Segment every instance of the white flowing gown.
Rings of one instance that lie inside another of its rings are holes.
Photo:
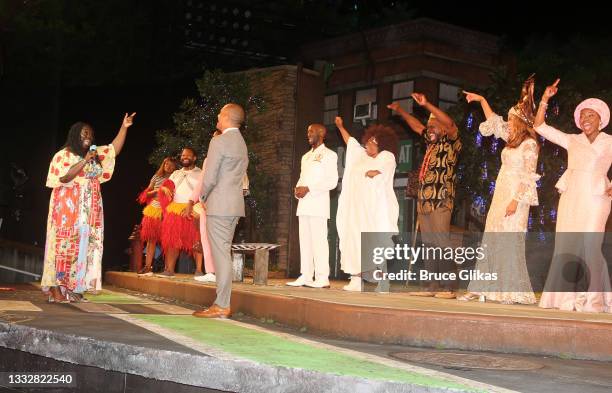
[[[354,275],[362,272],[361,255],[361,232],[375,232],[398,233],[399,205],[393,187],[393,182],[396,165],[395,156],[387,151],[382,151],[374,158],[367,155],[365,150],[352,136],[347,144],[346,160],[341,192],[339,200],[336,222],[340,242],[341,262],[341,269],[348,274]],[[372,178],[365,176],[366,172],[371,170],[378,170],[380,174]],[[390,235],[388,241],[384,246],[393,247]]]

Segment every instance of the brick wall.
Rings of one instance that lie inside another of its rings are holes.
[[[250,70],[246,72],[253,92],[264,98],[266,110],[260,114],[250,113],[251,119],[258,129],[259,135],[258,141],[248,147],[257,154],[260,161],[259,167],[275,179],[275,193],[273,205],[276,216],[273,231],[276,238],[275,242],[281,245],[280,249],[276,251],[280,269],[286,269],[288,262],[288,247],[292,192],[292,174],[294,139],[296,123],[295,94],[297,71],[297,66],[282,66],[265,69]]]

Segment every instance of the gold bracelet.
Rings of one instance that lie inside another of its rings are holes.
[[[540,101],[539,105],[544,107],[546,108],[548,107],[548,103],[546,102]]]

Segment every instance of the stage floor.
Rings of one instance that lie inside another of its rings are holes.
[[[296,335],[264,327],[275,322],[266,320],[262,327],[246,321],[239,314],[233,320],[208,320],[191,317],[192,306],[160,301],[156,298],[105,289],[98,296],[86,295],[90,303],[70,304],[47,304],[37,287],[22,285],[11,291],[0,291],[0,347],[6,348],[71,363],[158,380],[223,391],[278,392],[353,392],[357,391],[380,392],[418,392],[479,391],[512,392],[496,386],[382,357],[312,340]],[[20,357],[3,350],[2,371],[36,371],[10,362],[12,357]],[[106,381],[105,392],[125,391],[126,381]],[[77,371],[76,376],[80,391],[91,391],[84,374]]]
[[[567,312],[524,305],[505,305],[491,302],[481,303],[477,301],[468,302],[411,296],[407,293],[380,294],[371,292],[346,292],[341,289],[347,282],[333,281],[330,289],[292,288],[284,285],[289,280],[271,279],[267,286],[255,286],[248,282],[234,284],[232,298],[232,310],[259,318],[271,319],[295,327],[328,336],[369,342],[462,349],[560,356],[558,357],[612,361],[612,314]],[[191,275],[179,275],[175,278],[139,277],[133,273],[121,272],[108,272],[105,277],[108,284],[168,298],[174,298],[196,305],[208,305],[215,299],[215,285],[196,282]]]
[[[568,321],[585,321],[607,323],[612,324],[612,313],[588,313],[570,312],[551,309],[543,309],[534,305],[506,305],[494,302],[486,302],[482,303],[477,301],[464,302],[453,299],[438,299],[434,298],[410,296],[408,291],[380,294],[372,292],[348,292],[341,289],[348,281],[330,281],[330,289],[316,289],[304,287],[297,288],[286,286],[293,279],[269,279],[266,286],[252,285],[252,278],[246,278],[243,283],[233,283],[233,289],[237,291],[261,294],[314,300],[336,304],[400,310],[427,311],[456,314],[461,313],[475,315],[556,319]],[[155,277],[136,277],[140,280],[148,280],[161,283],[172,281],[180,283],[214,288],[215,284],[204,284],[193,280],[193,275],[177,274],[175,279],[167,279]],[[131,276],[136,276],[132,273],[119,273]]]

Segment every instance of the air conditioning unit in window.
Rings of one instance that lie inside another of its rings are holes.
[[[373,111],[372,113],[373,108],[373,104],[374,103],[370,102],[365,104],[358,104],[354,106],[354,111],[353,122],[359,122],[360,120],[364,127],[366,126],[366,120],[372,119]]]

